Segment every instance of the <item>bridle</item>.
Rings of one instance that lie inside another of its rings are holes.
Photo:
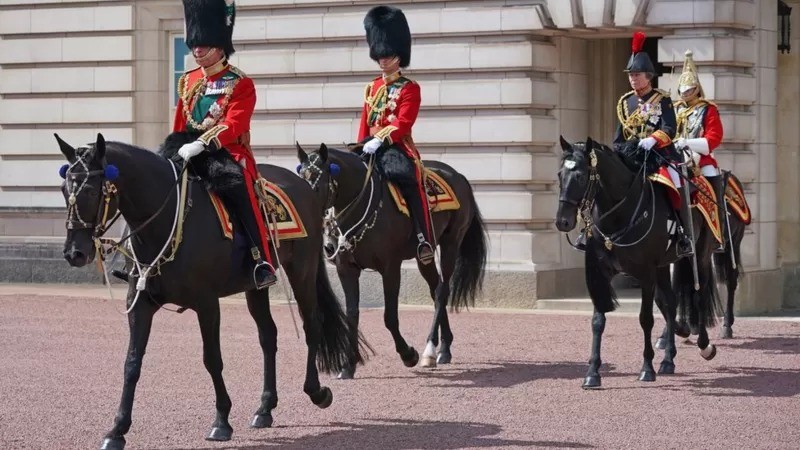
[[[367,169],[361,189],[356,197],[343,208],[336,213],[334,205],[338,187],[338,183],[333,175],[329,174],[328,190],[324,207],[326,213],[324,217],[323,228],[328,237],[337,243],[336,247],[332,253],[326,255],[328,259],[333,259],[342,250],[353,250],[355,246],[376,223],[378,214],[384,202],[381,198],[368,221],[368,217],[375,197],[375,178],[373,174],[375,159],[375,154],[369,156],[369,162],[365,164]],[[297,172],[309,183],[314,191],[318,193],[319,183],[325,171],[324,162],[317,152],[308,157],[308,163]],[[364,197],[368,186],[370,187],[369,200],[360,219],[346,231],[342,232],[340,225],[356,209],[352,208]]]
[[[64,173],[67,198],[67,215],[66,226],[67,230],[91,230],[93,239],[100,239],[121,215],[118,209],[110,219],[111,201],[116,198],[118,193],[116,186],[110,180],[104,179],[101,186],[102,198],[92,220],[90,221],[85,220],[78,207],[77,200],[78,196],[87,186],[90,178],[100,176],[106,177],[106,168],[94,170],[89,170],[89,164],[83,159],[90,149],[85,147],[76,150],[76,152],[83,150],[80,155],[76,155],[75,161],[68,165]],[[78,167],[83,168],[81,172],[74,171]]]
[[[603,184],[598,171],[598,159],[595,149],[591,148],[588,153],[589,159],[589,181],[583,196],[579,203],[567,197],[563,188],[559,197],[559,201],[576,207],[582,220],[584,221],[588,239],[595,232],[603,239],[606,249],[610,251],[614,246],[621,247],[630,247],[639,243],[649,235],[655,221],[655,190],[652,184],[647,182],[644,164],[639,170],[623,198],[594,221],[592,214],[596,204],[596,198]],[[635,187],[641,175],[641,186],[649,185],[651,196],[651,211],[645,211],[639,216],[645,194],[645,189],[640,189],[640,195],[635,209],[627,225],[618,231],[611,233],[604,233],[600,228],[600,223],[626,202],[629,197],[631,190]],[[621,243],[622,238],[634,227],[641,223],[641,219],[647,219],[649,215],[650,221],[647,231],[634,241]],[[573,166],[566,169],[574,169],[574,161],[566,160],[565,165],[569,162],[573,162]],[[567,239],[571,246],[575,246],[567,235]]]

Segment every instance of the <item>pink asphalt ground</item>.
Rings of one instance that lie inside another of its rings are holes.
[[[201,341],[194,312],[157,314],[134,405],[132,430],[127,434],[128,448],[175,448],[254,449],[281,445],[290,448],[412,449],[417,448],[653,448],[708,449],[799,448],[800,432],[800,321],[740,320],[733,329],[737,338],[726,342],[715,338],[719,353],[713,362],[703,361],[696,347],[679,343],[676,374],[647,384],[636,380],[641,365],[642,337],[636,317],[609,316],[603,347],[603,391],[582,391],[580,385],[586,370],[591,337],[589,316],[470,311],[450,316],[454,331],[453,364],[435,369],[405,368],[396,354],[378,308],[361,312],[362,330],[377,353],[357,372],[357,380],[340,381],[324,374],[321,381],[335,392],[333,406],[321,411],[301,392],[306,346],[295,337],[287,306],[272,307],[279,327],[278,379],[279,401],[273,429],[253,430],[247,426],[259,399],[262,380],[262,358],[253,323],[243,303],[225,303],[222,308],[222,344],[226,382],[234,404],[231,416],[233,439],[225,444],[204,441],[214,416],[214,392],[201,358]],[[9,294],[0,298],[0,448],[97,448],[113,420],[121,392],[123,360],[128,338],[127,319],[107,300]],[[424,309],[402,309],[400,328],[421,354],[431,313]],[[663,323],[657,320],[653,340]],[[663,353],[656,351],[656,368]]]

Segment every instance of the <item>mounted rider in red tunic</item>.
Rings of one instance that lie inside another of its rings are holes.
[[[364,20],[364,25],[371,58],[379,64],[382,73],[366,86],[360,126],[357,140],[363,143],[363,154],[376,154],[377,166],[386,179],[395,183],[410,207],[410,214],[415,226],[418,261],[428,265],[433,259],[433,236],[426,192],[423,183],[423,168],[418,151],[413,141],[411,132],[419,111],[421,102],[420,86],[402,74],[401,69],[410,65],[411,47],[411,35],[406,18],[400,9],[387,6],[376,6],[369,11]]]
[[[259,176],[250,144],[250,124],[256,102],[256,93],[253,81],[241,71],[227,62],[234,51],[232,36],[236,12],[233,0],[183,0],[186,30],[186,44],[191,50],[199,67],[186,72],[180,79],[177,87],[179,95],[172,134],[165,143],[165,147],[178,140],[190,136],[193,140],[182,145],[178,152],[214,189],[240,224],[251,245],[250,253],[254,262],[253,276],[256,289],[268,287],[277,281],[270,259],[266,228],[253,185]],[[237,164],[212,164],[228,156],[217,152],[227,152]]]
[[[724,178],[720,173],[713,151],[719,146],[723,138],[723,128],[717,106],[705,99],[705,95],[699,79],[691,50],[686,50],[683,70],[679,80],[678,91],[681,99],[674,104],[677,118],[677,131],[675,145],[679,150],[688,149],[696,160],[702,174],[711,184],[714,188],[717,201],[718,216],[722,227],[726,225],[724,200],[725,188]],[[723,231],[722,240],[715,252],[719,253],[724,252],[725,248]]]

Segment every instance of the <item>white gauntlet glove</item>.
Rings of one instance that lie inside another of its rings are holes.
[[[200,153],[206,149],[205,145],[200,140],[185,144],[179,149],[178,154],[186,161]]]
[[[657,142],[655,138],[651,136],[644,139],[639,142],[638,146],[646,150],[650,150],[656,143]]]
[[[377,138],[373,138],[373,139],[367,142],[363,147],[362,152],[365,154],[373,154],[380,148],[383,143],[383,141]]]

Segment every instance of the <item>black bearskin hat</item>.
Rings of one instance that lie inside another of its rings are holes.
[[[232,41],[232,37],[235,18],[235,2],[231,0],[183,0],[186,36],[186,45],[191,49],[198,46],[222,48],[228,58],[235,52]]]
[[[625,72],[643,72],[655,75],[655,68],[647,53],[642,50],[646,36],[641,32],[636,32],[633,34],[632,47],[632,54],[628,62]]]
[[[381,58],[396,56],[400,58],[400,67],[406,68],[410,63],[411,51],[411,36],[409,27],[405,16],[400,9],[388,6],[377,6],[369,10],[363,21],[367,39],[370,49],[370,58],[377,61]]]

